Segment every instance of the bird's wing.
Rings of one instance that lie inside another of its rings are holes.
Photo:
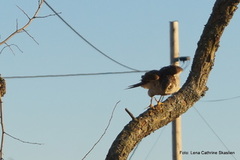
[[[162,75],[173,75],[181,73],[183,70],[181,67],[174,65],[170,65],[165,67],[164,67],[159,70],[160,77]]]
[[[158,80],[160,78],[159,75],[159,71],[155,70],[151,70],[151,71],[145,73],[142,77],[141,81],[144,82],[148,82],[154,80]]]
[[[141,86],[143,86],[141,87],[147,88],[149,87],[143,87],[149,83],[149,82],[157,80],[160,78],[159,75],[159,71],[155,70],[151,70],[151,71],[145,73],[141,78],[141,82],[140,82],[136,84],[131,85],[127,88],[129,89]]]

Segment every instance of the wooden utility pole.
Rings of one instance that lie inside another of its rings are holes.
[[[180,153],[181,150],[182,152],[182,144],[181,127],[181,117],[178,117],[177,119],[172,122],[172,159],[175,160],[182,160],[182,156]],[[172,64],[179,65],[179,62],[175,60],[177,59],[175,58],[179,58],[179,38],[178,27],[178,23],[177,21],[174,21],[170,22],[170,63]],[[178,81],[180,81],[180,79],[178,76]]]

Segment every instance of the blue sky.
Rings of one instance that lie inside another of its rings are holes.
[[[42,146],[19,143],[6,135],[4,143],[4,159],[9,160],[50,160],[55,159],[62,160],[69,159],[73,160],[82,158],[97,140],[105,129],[114,105],[120,100],[109,129],[103,139],[86,159],[92,160],[99,159],[104,159],[112,142],[118,134],[131,119],[125,112],[123,108],[127,108],[136,116],[143,112],[145,107],[149,105],[149,98],[146,90],[140,88],[129,90],[124,90],[127,86],[139,81],[142,73],[134,73],[132,74],[47,78],[25,79],[7,79],[7,93],[4,97],[4,119],[6,132],[23,140],[35,142],[44,143]],[[193,57],[199,38],[211,12],[214,0],[205,1],[189,0],[183,1],[159,1],[155,0],[149,1],[83,1],[72,0],[59,2],[47,1],[57,12],[61,12],[61,16],[88,40],[109,56],[126,65],[141,70],[157,69],[169,64],[169,21],[179,20],[180,44],[180,55]],[[102,56],[82,40],[74,33],[58,18],[55,16],[42,19],[36,19],[26,30],[39,42],[38,46],[26,33],[21,33],[13,37],[7,44],[17,44],[24,53],[13,47],[14,55],[9,49],[5,49],[0,56],[0,73],[2,77],[32,75],[68,74],[125,71],[129,71]],[[235,152],[236,159],[240,159],[239,146],[240,142],[239,105],[240,98],[227,101],[213,102],[203,102],[207,100],[221,99],[240,96],[238,66],[240,47],[238,40],[240,33],[240,12],[237,11],[222,37],[215,64],[211,73],[208,83],[209,90],[204,97],[194,106],[207,121],[229,149]],[[182,118],[183,151],[226,151],[226,149],[198,114],[192,107]],[[37,6],[37,1],[28,0],[0,1],[0,29],[1,41],[16,29],[16,18],[20,27],[29,20],[16,6],[20,6],[29,16],[33,14]],[[142,141],[132,160],[147,159],[171,159],[171,123],[163,128],[155,132]],[[213,156],[185,155],[182,159],[203,159],[210,160],[233,159],[233,157],[217,155]],[[50,9],[45,4],[38,15],[42,16],[52,14]],[[181,76],[181,82],[184,83],[190,70],[190,64]]]

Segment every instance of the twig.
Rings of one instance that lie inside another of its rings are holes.
[[[14,139],[23,143],[25,143],[35,145],[45,145],[43,143],[31,142],[22,140],[11,135],[5,132],[3,133],[10,137]]]
[[[14,55],[15,55],[15,54],[12,48],[11,47],[11,46],[15,46],[19,51],[23,53],[23,52],[16,44],[12,44],[8,45],[9,44],[5,43],[7,45],[1,49],[0,54],[2,53],[4,49],[9,48]]]
[[[34,18],[46,18],[51,16],[55,16],[61,14],[61,12],[58,12],[60,13],[45,15],[47,16],[37,16]]]
[[[18,8],[19,9],[24,13],[26,17],[28,17],[29,20],[31,20],[31,19],[26,12],[17,5],[16,5]]]
[[[18,30],[18,19],[16,19],[16,30]]]
[[[125,109],[125,110],[129,115],[132,119],[132,120],[136,121],[137,120],[131,112],[126,108]]]
[[[39,44],[33,36],[31,36],[25,29],[23,30],[35,43],[39,45]]]
[[[120,101],[118,101],[115,105],[113,109],[109,120],[107,126],[104,131],[103,133],[97,141],[92,147],[85,155],[82,159],[83,160],[88,156],[95,147],[101,140],[106,133],[109,127],[113,117],[114,112],[117,106]]]
[[[14,55],[15,55],[15,54],[12,48],[11,49],[11,45],[9,45],[6,43],[5,42],[6,46],[7,47],[8,47]]]

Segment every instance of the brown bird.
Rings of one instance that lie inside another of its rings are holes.
[[[159,70],[152,70],[145,73],[141,78],[141,82],[132,85],[127,88],[129,89],[141,86],[142,87],[146,89],[148,89],[148,94],[151,98],[149,107],[152,107],[152,100],[155,95],[160,95],[160,97],[158,101],[156,102],[160,103],[163,97],[163,96],[172,94],[178,91],[180,87],[179,86],[179,80],[178,75],[184,70],[180,67],[175,65],[171,65],[164,67]]]

